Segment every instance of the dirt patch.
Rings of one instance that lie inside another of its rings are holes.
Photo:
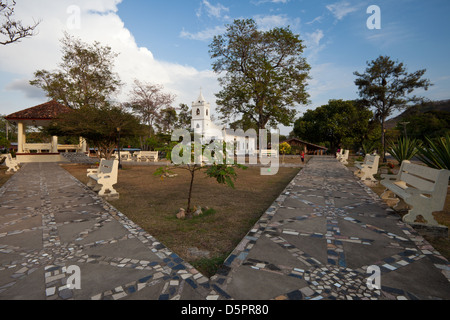
[[[6,174],[7,168],[2,166],[0,168],[0,187],[1,187],[9,180],[12,175],[13,174]]]
[[[238,244],[245,235],[297,174],[301,168],[280,168],[278,174],[273,176],[260,176],[260,168],[250,167],[246,170],[238,170],[238,176],[235,182],[235,189],[219,184],[213,179],[209,178],[201,171],[195,177],[191,205],[210,209],[207,214],[188,220],[179,220],[175,217],[180,208],[186,208],[190,179],[189,172],[179,169],[175,171],[176,177],[162,179],[153,175],[157,168],[156,166],[125,166],[119,172],[118,184],[114,186],[120,194],[120,199],[109,202],[115,207],[153,236],[184,259],[195,265],[189,250],[193,248],[204,251],[208,251],[210,259],[218,266],[217,259],[224,259]],[[83,183],[87,183],[86,170],[91,166],[81,165],[62,165],[65,169]],[[202,258],[201,264],[209,265]],[[208,273],[213,272],[208,265]]]

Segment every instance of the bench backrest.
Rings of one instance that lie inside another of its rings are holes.
[[[158,151],[141,151],[137,154],[139,155],[146,156],[156,156],[158,155]]]
[[[438,197],[436,200],[441,202],[444,197],[444,202],[447,194],[448,183],[450,175],[450,171],[443,169],[440,170],[410,163],[411,162],[406,160],[402,162],[402,164],[398,176],[398,180],[404,181],[408,185],[412,187],[430,192],[433,196]],[[445,192],[441,190],[445,188]]]
[[[371,166],[377,166],[378,168],[379,160],[380,156],[376,155],[366,155],[364,162],[364,164]]]
[[[349,156],[349,150],[345,150],[345,153],[340,157],[343,159],[347,160]]]
[[[5,164],[9,165],[7,164],[10,164],[11,165],[15,163],[15,160],[13,159],[11,154],[6,154],[5,157]]]
[[[99,166],[98,172],[101,173],[113,173],[117,171],[118,167],[118,160],[108,160],[102,159]]]
[[[264,155],[277,155],[277,151],[276,150],[268,149],[266,150],[261,150],[261,154]]]

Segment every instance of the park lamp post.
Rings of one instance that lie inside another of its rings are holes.
[[[410,122],[400,122],[401,126],[402,124],[404,128],[404,135],[405,139],[408,139],[406,127]]]
[[[121,161],[120,150],[120,134],[121,128],[119,127],[117,127],[118,137],[118,152],[119,164],[118,168],[121,169],[122,169]]]

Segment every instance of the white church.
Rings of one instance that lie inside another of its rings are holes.
[[[239,156],[248,155],[255,155],[257,152],[257,140],[256,136],[246,136],[243,131],[239,132],[232,129],[228,129],[224,127],[217,126],[211,119],[211,111],[210,104],[205,99],[201,91],[197,100],[192,102],[192,112],[191,129],[195,132],[203,135],[203,142],[206,143],[212,140],[219,141],[223,141],[227,143],[234,143],[235,154]]]

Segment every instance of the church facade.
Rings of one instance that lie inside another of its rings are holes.
[[[253,155],[257,154],[257,139],[256,134],[252,136],[244,133],[243,130],[238,130],[228,129],[224,127],[217,126],[211,119],[211,107],[209,102],[207,102],[201,92],[197,100],[192,102],[192,112],[191,129],[195,132],[200,134],[204,137],[202,143],[207,143],[212,140],[221,141],[228,143],[233,143],[235,154],[239,156],[248,155]]]

